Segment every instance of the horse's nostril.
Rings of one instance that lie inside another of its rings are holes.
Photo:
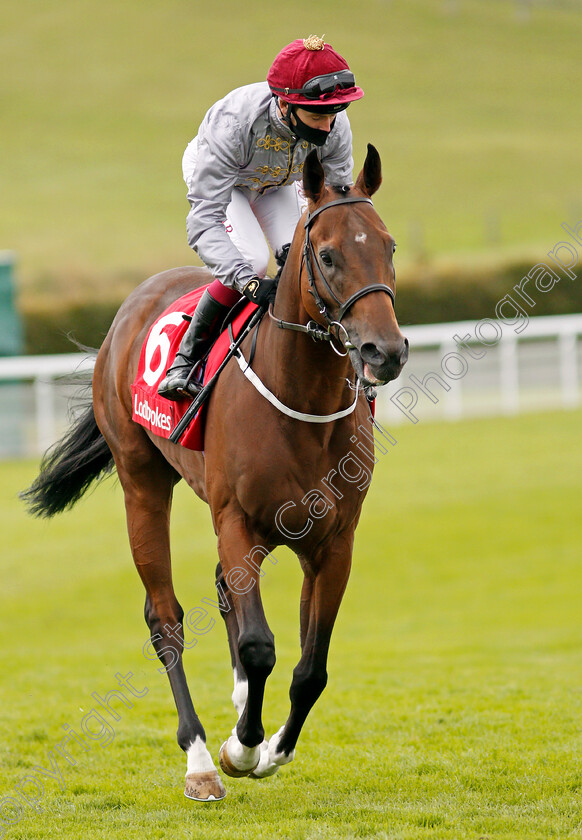
[[[380,367],[388,363],[391,364],[403,365],[408,358],[408,340],[404,337],[400,340],[383,346],[379,346],[372,342],[368,342],[363,344],[360,349],[360,353],[364,362],[375,367]]]
[[[384,353],[373,343],[369,342],[363,344],[361,347],[360,352],[363,359],[366,363],[374,365],[381,365],[386,359],[388,355]]]

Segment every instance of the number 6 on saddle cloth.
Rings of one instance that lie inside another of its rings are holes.
[[[238,346],[260,320],[264,313],[254,304],[244,300],[245,306],[230,314],[229,331],[223,331],[209,352],[202,373],[204,386],[193,402],[184,401],[176,402],[168,400],[158,395],[157,387],[167,368],[169,359],[175,355],[190,318],[207,286],[203,286],[176,300],[152,325],[142,347],[137,373],[132,386],[132,419],[155,434],[194,450],[204,450],[204,414],[203,407],[221,371],[235,353]]]

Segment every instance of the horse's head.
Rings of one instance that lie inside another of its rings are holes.
[[[380,385],[397,378],[408,357],[408,342],[400,331],[394,310],[395,276],[393,261],[395,242],[373,207],[370,198],[379,188],[381,181],[381,167],[379,153],[369,144],[366,160],[353,188],[326,187],[323,168],[314,150],[306,159],[303,174],[303,182],[308,201],[309,214],[306,225],[305,251],[305,270],[302,276],[302,302],[309,315],[320,323],[333,324],[339,338],[348,350],[353,367],[364,385]]]

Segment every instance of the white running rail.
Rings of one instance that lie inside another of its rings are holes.
[[[476,355],[486,352],[479,360],[463,350],[468,365],[466,377],[448,380],[449,390],[431,384],[434,401],[421,392],[413,412],[420,419],[456,419],[487,414],[510,414],[540,408],[572,408],[581,404],[582,341],[582,314],[530,318],[519,333],[503,322],[498,322],[503,338],[494,346],[481,345],[475,338],[466,342]],[[66,428],[66,397],[73,392],[65,380],[72,374],[84,375],[89,382],[94,360],[82,354],[0,358],[0,458],[42,453]],[[444,378],[440,363],[448,353],[460,351],[453,336],[475,336],[476,322],[462,322],[401,327],[411,346],[410,359],[399,379],[380,390],[377,402],[378,417],[389,422],[407,422],[406,415],[393,399],[399,390],[424,379],[430,371]]]

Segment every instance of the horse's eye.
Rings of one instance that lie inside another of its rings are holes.
[[[330,255],[327,251],[324,251],[320,253],[320,257],[323,264],[329,267],[333,266],[333,261],[331,256]]]
[[[392,251],[393,253],[394,254],[396,250],[397,246],[397,244],[395,243],[393,243]]]

